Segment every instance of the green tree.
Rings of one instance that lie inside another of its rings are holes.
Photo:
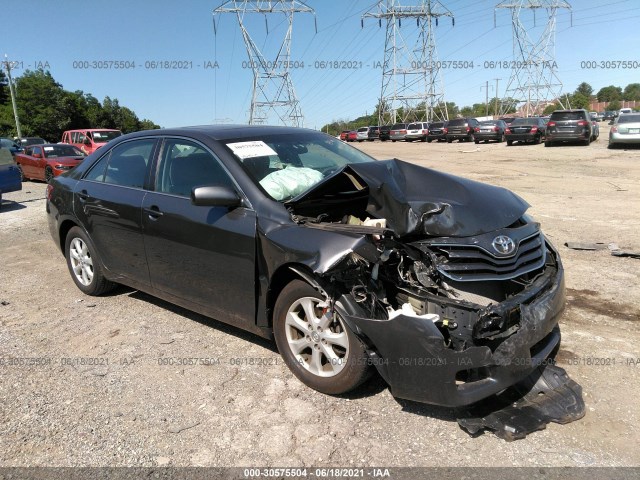
[[[589,109],[590,102],[590,98],[581,93],[577,92],[570,96],[570,105],[574,108],[580,108]]]
[[[640,83],[631,83],[626,86],[623,92],[623,99],[629,101],[640,101]]]
[[[62,133],[67,126],[67,115],[64,109],[67,105],[64,101],[65,92],[60,84],[56,82],[48,71],[39,70],[33,71],[28,70],[16,80],[16,94],[18,109],[21,125],[22,134],[26,136],[38,135],[53,142],[59,139]]]
[[[543,115],[549,115],[556,110],[561,109],[561,107],[559,104],[556,103],[546,106],[543,112]]]
[[[597,98],[599,102],[610,102],[616,100],[622,100],[622,88],[611,85],[610,86],[604,87],[599,90],[597,94]]]
[[[586,82],[583,82],[579,84],[574,93],[583,95],[589,99],[593,94],[593,89],[591,85]]]
[[[618,100],[614,100],[609,103],[607,107],[607,110],[614,111],[620,110],[622,107],[621,102]]]
[[[140,130],[147,130],[160,129],[161,127],[157,124],[154,122],[148,119],[144,119],[140,121]]]
[[[10,102],[10,97],[8,83],[8,79],[4,73],[0,68],[0,105],[5,105]]]

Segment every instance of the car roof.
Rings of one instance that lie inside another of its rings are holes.
[[[142,136],[184,136],[207,137],[213,140],[224,140],[236,138],[262,136],[277,134],[291,134],[303,132],[320,134],[324,133],[316,130],[296,127],[255,125],[207,125],[157,129],[140,131],[126,135],[127,138]]]

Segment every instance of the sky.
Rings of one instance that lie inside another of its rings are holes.
[[[223,123],[248,123],[253,78],[240,28],[234,14],[217,15],[215,33],[213,10],[222,4],[223,0],[111,0],[104,2],[69,0],[0,0],[5,17],[0,33],[0,54],[18,62],[14,77],[27,69],[45,67],[66,90],[81,90],[102,100],[106,95],[133,109],[140,118],[148,118],[165,127]],[[352,119],[373,111],[380,95],[386,30],[373,19],[360,20],[364,12],[375,11],[376,2],[372,0],[305,0],[316,14],[295,14],[291,50],[291,78],[303,112],[305,126],[318,129],[331,121]],[[569,93],[585,80],[596,90],[611,84],[623,87],[640,80],[640,0],[569,0],[572,10],[558,10],[555,47],[556,74]],[[455,26],[442,17],[434,30],[439,61],[461,62],[466,68],[441,70],[445,99],[461,106],[484,102],[488,80],[490,97],[494,97],[498,77],[498,96],[503,96],[511,71],[490,62],[513,60],[513,37],[509,10],[494,8],[500,0],[440,0],[455,18]],[[274,60],[284,34],[283,14],[245,16],[245,27],[267,60]],[[526,12],[522,18],[531,39],[543,35],[543,17]],[[405,21],[398,29],[411,45],[418,36],[415,21]],[[354,68],[327,68],[322,62],[338,62]],[[619,61],[628,61],[632,68],[612,67]],[[134,68],[116,69],[113,61],[128,62],[119,64]],[[420,0],[405,0],[402,4],[415,5]],[[177,69],[158,68],[166,62]],[[8,19],[6,12],[14,12],[15,20]]]

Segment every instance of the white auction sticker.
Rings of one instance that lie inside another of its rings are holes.
[[[44,147],[44,150],[47,151],[53,151],[54,149],[54,147]]]
[[[246,142],[230,143],[226,145],[233,151],[233,153],[241,159],[254,158],[264,156],[277,156],[277,153],[270,147],[262,141],[248,141]]]

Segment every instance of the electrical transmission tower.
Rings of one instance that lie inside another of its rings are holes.
[[[420,0],[417,5],[401,5],[398,0],[381,0],[373,9],[363,15],[362,24],[366,18],[377,18],[380,26],[386,20],[386,34],[379,111],[379,125],[385,125],[400,121],[404,122],[422,119],[428,121],[437,120],[448,120],[448,113],[445,101],[440,66],[437,55],[434,29],[440,17],[450,17],[455,26],[454,15],[437,0]],[[418,29],[418,40],[412,45],[402,33],[401,28],[403,19],[415,19]]]
[[[567,102],[562,102],[560,97],[563,85],[557,74],[557,65],[555,59],[555,44],[556,14],[559,9],[565,9],[572,10],[570,4],[563,0],[511,0],[500,2],[494,9],[510,9],[511,13],[513,36],[513,51],[512,72],[506,87],[504,100],[502,103],[501,114],[507,113],[509,109],[520,106],[522,116],[541,115],[546,105],[552,101],[558,101],[563,108],[568,108]],[[526,27],[523,18],[525,14],[533,14],[533,28],[536,29],[536,13],[540,11],[544,12],[545,28],[540,30],[540,35],[534,37],[534,30]],[[495,25],[495,10],[494,11],[494,27]]]
[[[213,11],[214,19],[214,30],[217,35],[215,16],[226,13],[235,14],[243,37],[249,59],[249,64],[253,72],[253,88],[249,119],[249,124],[264,124],[276,117],[280,124],[302,127],[303,123],[303,115],[293,85],[290,73],[291,62],[291,49],[294,13],[312,13],[315,20],[315,11],[301,0],[228,0]],[[268,34],[267,14],[279,14],[284,15],[288,25],[283,39],[274,60],[268,60],[254,41],[245,25],[244,21],[247,14],[264,14]],[[274,118],[268,114],[275,114]]]

